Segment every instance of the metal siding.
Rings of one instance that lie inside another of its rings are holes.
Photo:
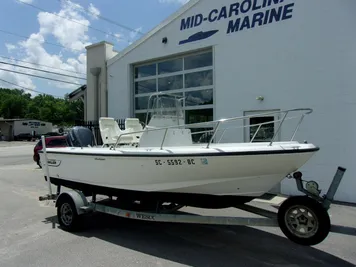
[[[355,10],[356,6],[354,0],[345,0],[341,6],[339,1],[327,0],[315,0],[285,1],[281,4],[295,3],[292,19],[261,26],[226,35],[226,27],[229,19],[222,20],[217,23],[205,23],[199,27],[180,32],[180,18],[201,13],[206,14],[211,10],[236,2],[236,0],[225,0],[219,1],[207,0],[201,2],[137,47],[109,66],[110,72],[115,74],[109,93],[110,116],[120,117],[129,116],[132,109],[127,100],[132,91],[129,86],[131,78],[127,67],[131,64],[211,46],[214,51],[214,60],[215,118],[243,115],[245,110],[284,109],[298,107],[314,107],[314,113],[307,117],[296,137],[301,141],[305,139],[320,146],[321,150],[302,169],[306,179],[316,179],[322,188],[328,188],[334,171],[339,164],[347,168],[343,182],[335,196],[337,200],[356,202],[356,196],[352,190],[356,185],[356,167],[352,160],[356,158],[354,137],[356,133],[356,125],[348,122],[353,119],[352,114],[356,113],[355,97],[356,77],[353,73],[356,68],[356,36],[352,34],[356,19],[351,10]],[[179,46],[177,42],[186,38],[191,34],[200,30],[211,30],[219,28],[220,32],[205,40]],[[297,194],[294,181],[285,180],[282,185],[282,193]],[[161,41],[164,36],[168,36],[168,42],[165,46]],[[243,141],[243,131],[235,136]],[[262,102],[255,99],[261,95],[266,99]],[[283,133],[288,133],[288,129],[283,129]]]

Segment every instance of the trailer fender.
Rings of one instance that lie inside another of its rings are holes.
[[[64,200],[69,197],[73,202],[76,208],[78,215],[80,215],[86,213],[81,207],[88,206],[88,201],[84,195],[81,191],[71,190],[70,191],[66,191],[61,193],[58,197],[55,206],[58,207],[58,204],[63,200]]]

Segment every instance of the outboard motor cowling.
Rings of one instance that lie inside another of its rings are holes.
[[[69,146],[72,147],[85,147],[92,146],[93,144],[93,135],[90,129],[87,128],[82,126],[76,126],[71,129],[67,135],[67,141]]]

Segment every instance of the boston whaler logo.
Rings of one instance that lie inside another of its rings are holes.
[[[48,159],[47,164],[48,162],[48,166],[58,167],[60,165],[61,161],[60,160],[52,159]]]
[[[228,19],[226,33],[228,34],[254,28],[260,26],[289,19],[292,18],[294,4],[294,0],[243,0],[223,7],[212,9],[209,13],[205,14],[200,13],[192,16],[181,19],[180,27],[180,31],[182,31],[198,27],[204,23],[216,23]],[[200,40],[206,39],[217,33],[220,30],[214,29],[215,30],[200,31],[179,42],[179,45]]]
[[[218,32],[218,30],[213,30],[204,32],[201,31],[190,36],[186,39],[179,42],[179,44],[183,44],[200,40],[206,39]]]

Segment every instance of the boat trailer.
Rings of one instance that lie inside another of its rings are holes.
[[[235,208],[264,217],[265,218],[241,217],[205,216],[194,214],[180,214],[176,213],[182,206],[175,207],[167,209],[157,207],[155,211],[150,211],[131,209],[130,210],[117,207],[119,201],[113,200],[111,196],[103,200],[96,201],[96,196],[94,193],[90,202],[83,192],[78,190],[61,191],[61,186],[58,184],[56,194],[52,194],[52,189],[49,177],[49,169],[47,164],[48,160],[45,145],[43,149],[45,161],[43,164],[48,184],[49,193],[44,196],[39,196],[39,201],[53,200],[57,209],[57,215],[58,221],[62,229],[70,232],[79,230],[81,226],[83,215],[95,212],[99,212],[124,218],[157,222],[184,223],[211,225],[229,225],[250,226],[279,227],[286,237],[296,244],[307,246],[312,246],[321,243],[328,235],[331,229],[330,217],[328,211],[347,168],[338,167],[333,179],[326,194],[321,196],[318,184],[314,181],[308,181],[304,187],[302,177],[302,173],[298,171],[286,177],[290,179],[295,179],[298,190],[304,194],[300,196],[290,196],[283,201],[276,212],[246,204],[237,205]]]

